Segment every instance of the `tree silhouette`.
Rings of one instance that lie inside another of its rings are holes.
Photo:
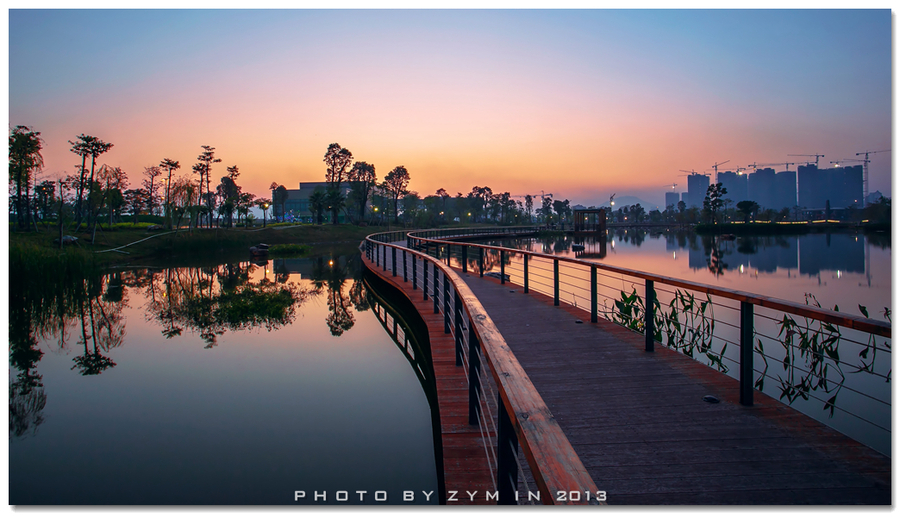
[[[352,161],[353,156],[350,151],[336,143],[333,143],[329,145],[324,158],[326,165],[326,180],[329,189],[339,189],[349,166]]]
[[[200,190],[199,195],[201,201],[197,203],[202,205],[203,189],[203,177],[206,176],[206,190],[208,194],[210,191],[210,177],[212,164],[222,162],[220,158],[215,158],[214,147],[205,145],[201,146],[204,151],[196,158],[203,167],[198,170],[194,170],[200,174]],[[207,210],[210,215],[212,212],[212,199],[207,195]]]
[[[170,198],[172,182],[172,173],[176,170],[180,168],[180,162],[165,158],[160,162],[159,167],[166,170],[168,174],[166,182],[165,195],[165,226],[168,230],[172,228],[172,217],[171,202]]]
[[[345,198],[342,192],[338,189],[328,189],[325,196],[325,202],[327,209],[332,213],[332,225],[338,225],[338,213],[344,206]]]
[[[361,222],[365,220],[365,211],[370,193],[376,182],[375,166],[364,162],[356,162],[348,174],[348,179],[351,184],[351,198],[358,208],[358,221]]]
[[[737,203],[736,207],[738,211],[744,214],[745,223],[749,223],[751,215],[757,212],[760,208],[758,204],[754,201],[749,200],[745,200]]]
[[[28,225],[27,216],[31,214],[29,201],[30,197],[29,192],[35,171],[43,166],[43,161],[41,153],[43,142],[40,137],[40,132],[36,132],[26,126],[16,126],[11,132],[9,138],[9,166],[10,182],[15,185],[16,193],[15,197],[17,218],[19,229],[25,229]]]
[[[159,198],[156,193],[158,186],[154,183],[156,178],[162,175],[162,171],[160,167],[156,166],[152,166],[148,167],[145,167],[143,173],[147,178],[141,183],[148,194],[148,212],[152,215],[154,214],[155,200]]]
[[[109,151],[113,146],[113,144],[104,142],[101,140],[93,137],[87,145],[89,153],[92,159],[91,164],[91,171],[88,183],[88,198],[90,198],[95,187],[94,178],[96,159],[101,155]],[[97,214],[88,213],[90,217],[88,222],[90,225],[92,219],[96,218]]]
[[[402,165],[394,168],[384,179],[383,186],[390,195],[393,201],[394,211],[394,217],[395,223],[398,222],[398,199],[406,193],[406,188],[410,180],[410,176],[406,168]]]
[[[317,224],[322,224],[323,220],[323,215],[328,206],[327,201],[327,195],[325,191],[320,188],[316,188],[310,196],[308,201],[310,213],[313,213]]]

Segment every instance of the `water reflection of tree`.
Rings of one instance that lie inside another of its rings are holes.
[[[116,363],[102,354],[121,345],[125,334],[122,309],[128,305],[120,274],[115,273],[105,276],[89,266],[79,265],[73,261],[59,267],[50,268],[45,265],[39,273],[27,263],[13,257],[10,264],[11,271],[22,272],[10,277],[9,309],[10,366],[19,372],[10,384],[9,419],[11,436],[22,436],[29,432],[34,433],[43,420],[42,412],[47,400],[37,365],[45,353],[38,346],[39,340],[58,339],[58,349],[65,350],[73,330],[81,329],[77,342],[84,346],[84,355],[75,358],[75,367],[83,374],[98,374]]]
[[[312,280],[317,292],[327,289],[327,301],[329,312],[326,322],[333,336],[340,336],[346,331],[350,330],[355,323],[355,318],[350,308],[351,304],[350,296],[344,294],[343,288],[351,266],[349,263],[342,264],[340,260],[329,259],[326,263],[325,257],[318,257],[313,265]]]
[[[171,268],[154,275],[147,288],[147,319],[158,322],[162,327],[162,333],[167,339],[181,335],[183,330],[190,329],[198,332],[208,348],[216,346],[218,338],[229,330],[233,331],[263,326],[270,331],[292,322],[295,317],[295,307],[308,297],[308,292],[291,283],[277,283],[265,278],[255,282],[250,281],[251,274],[259,267],[251,263],[233,263],[207,268]]]
[[[121,276],[117,274],[112,274],[106,277],[106,293],[102,297],[103,285],[100,278],[88,278],[87,298],[78,301],[81,334],[78,343],[84,346],[84,354],[73,359],[75,364],[71,370],[77,369],[83,375],[96,375],[116,365],[114,361],[103,354],[123,344],[125,333],[124,318],[121,311],[126,305]]]

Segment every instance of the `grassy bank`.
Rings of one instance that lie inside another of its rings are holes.
[[[196,229],[192,232],[180,229],[177,233],[157,230],[150,231],[145,228],[115,228],[97,232],[95,243],[91,244],[90,232],[76,232],[70,234],[78,238],[77,244],[66,246],[63,256],[71,258],[78,257],[103,265],[126,263],[137,260],[154,262],[174,260],[187,260],[208,259],[221,256],[247,255],[250,246],[260,243],[275,245],[304,245],[304,250],[308,253],[319,251],[327,252],[335,248],[354,249],[366,235],[379,231],[379,227],[360,227],[352,225],[296,225],[258,229]],[[9,232],[10,252],[26,256],[60,256],[58,245],[52,242],[59,235],[52,231],[41,232]]]

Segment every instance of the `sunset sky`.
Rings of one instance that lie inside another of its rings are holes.
[[[891,149],[891,12],[883,9],[858,11],[548,10],[339,10],[128,10],[10,10],[9,15],[9,125],[28,125],[43,135],[46,177],[73,172],[78,159],[67,142],[83,132],[115,145],[99,162],[124,168],[135,187],[144,168],[167,157],[180,161],[186,175],[206,144],[224,161],[212,167],[214,180],[224,175],[226,166],[238,165],[243,189],[267,198],[273,181],[294,189],[299,181],[324,181],[323,155],[331,142],[341,143],[358,159],[374,164],[380,180],[398,164],[408,167],[412,189],[425,196],[442,187],[453,194],[483,185],[517,195],[545,192],[585,205],[605,203],[611,194],[632,195],[660,205],[667,185],[687,190],[682,170],[710,171],[714,162],[731,161],[719,170],[756,163],[804,162],[788,154],[825,153],[819,167],[862,151]],[[869,190],[890,193],[892,152],[872,156]]]

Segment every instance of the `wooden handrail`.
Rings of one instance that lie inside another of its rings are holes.
[[[590,267],[652,281],[721,297],[741,302],[745,302],[775,310],[790,313],[889,338],[891,334],[891,324],[883,321],[815,307],[752,293],[724,288],[626,268],[572,258],[497,246],[471,243],[467,245],[489,250],[503,251],[509,253],[520,254]],[[459,242],[446,239],[427,238],[415,235],[419,230],[406,233],[409,238],[445,245],[459,245]]]
[[[388,233],[370,235],[365,239],[375,246],[382,246],[404,249],[408,253],[436,266],[450,282],[461,300],[463,310],[476,336],[498,390],[504,408],[512,423],[544,503],[560,503],[555,498],[561,493],[577,492],[597,495],[598,489],[566,436],[506,342],[480,302],[465,282],[449,267],[430,255],[375,239]],[[599,503],[595,498],[589,503]]]

